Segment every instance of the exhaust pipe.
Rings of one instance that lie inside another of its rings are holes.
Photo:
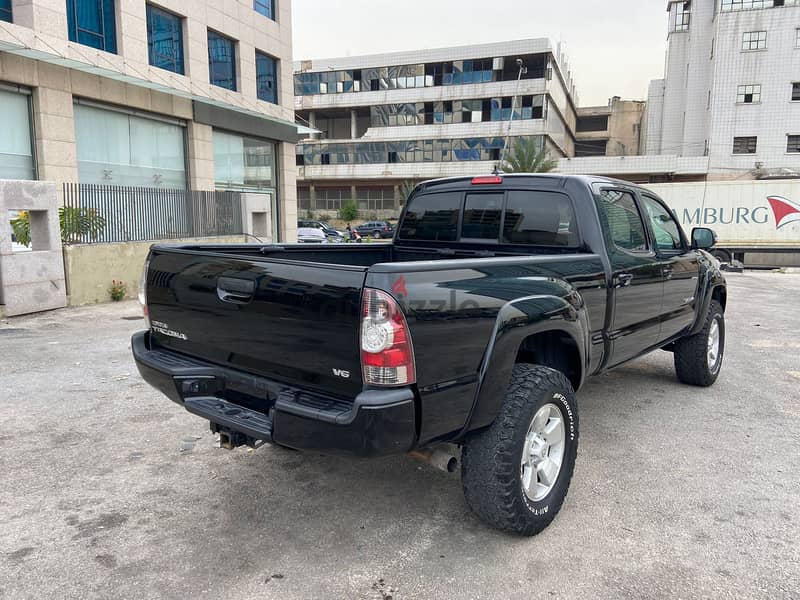
[[[459,461],[458,454],[458,449],[455,445],[447,444],[431,449],[425,449],[415,450],[407,453],[413,458],[445,472],[452,473],[457,470]]]

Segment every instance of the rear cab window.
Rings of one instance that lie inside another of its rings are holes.
[[[580,246],[576,217],[571,199],[567,194],[559,192],[531,190],[511,190],[507,191],[469,192],[450,191],[421,194],[411,198],[398,231],[398,240],[437,241],[557,247],[567,248]]]

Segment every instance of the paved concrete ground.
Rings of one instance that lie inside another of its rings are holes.
[[[230,452],[218,449],[205,425],[142,383],[129,356],[128,336],[142,325],[135,303],[71,309],[0,324],[1,425],[0,432],[0,597],[7,598],[458,598],[800,598],[800,275],[746,273],[729,276],[728,349],[720,381],[711,389],[692,389],[675,381],[671,355],[660,352],[591,382],[579,395],[582,431],[578,465],[568,499],[556,521],[540,536],[524,540],[488,530],[466,510],[458,479],[401,457],[363,463],[271,448]]]

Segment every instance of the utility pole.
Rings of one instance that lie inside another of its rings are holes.
[[[495,172],[499,174],[506,159],[506,155],[510,139],[515,106],[519,92],[522,75],[527,73],[527,68],[521,58],[517,58],[516,63],[519,69],[515,94],[512,98],[512,102],[511,111],[508,123],[504,144],[499,163],[496,168]]]

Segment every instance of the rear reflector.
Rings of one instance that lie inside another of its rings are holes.
[[[415,369],[413,353],[408,327],[403,314],[392,296],[380,290],[365,288],[362,301],[361,346],[361,359],[364,382],[371,385],[387,386],[411,384],[415,382]]]
[[[501,176],[482,176],[480,177],[476,177],[471,180],[472,185],[489,184],[502,184],[503,180]]]

